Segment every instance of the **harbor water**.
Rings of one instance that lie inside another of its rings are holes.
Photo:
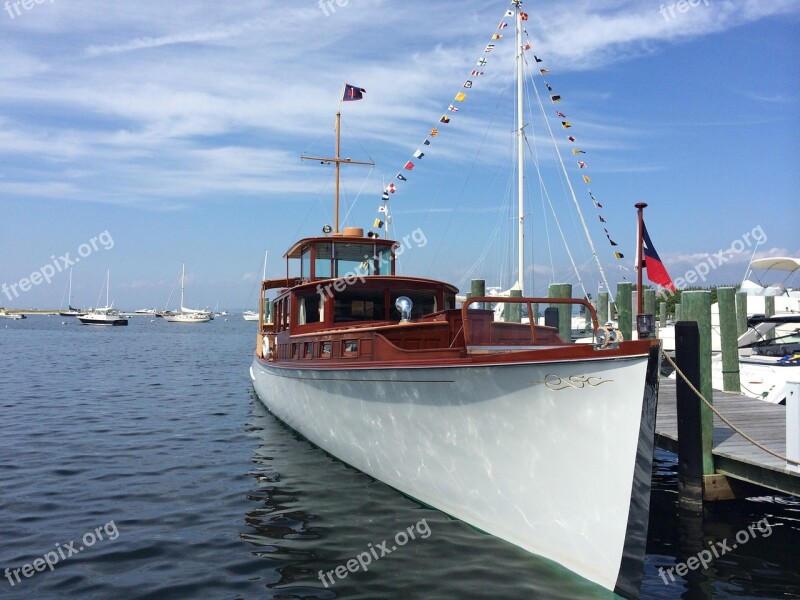
[[[529,554],[420,504],[329,456],[272,417],[254,396],[248,372],[257,324],[234,316],[204,324],[172,324],[148,317],[131,318],[128,328],[96,328],[63,317],[34,316],[22,321],[0,321],[0,570],[0,598],[27,599],[330,599],[613,598],[611,594],[548,561]],[[800,598],[800,499],[774,496],[714,504],[701,519],[678,515],[675,455],[657,451],[642,598]]]

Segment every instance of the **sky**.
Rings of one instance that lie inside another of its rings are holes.
[[[400,263],[404,274],[446,280],[468,291],[471,278],[484,278],[489,286],[509,287],[516,279],[515,87],[513,20],[504,16],[510,2],[489,0],[339,0],[284,2],[266,0],[110,3],[91,0],[11,0],[0,8],[0,306],[52,308],[64,305],[69,267],[73,268],[73,306],[104,305],[103,284],[109,272],[111,300],[122,309],[175,306],[181,266],[186,265],[186,304],[191,307],[254,308],[266,252],[268,277],[284,276],[283,253],[299,238],[319,235],[333,220],[333,168],[299,156],[333,156],[335,113],[342,112],[342,155],[374,166],[343,166],[341,224],[372,230],[386,185],[396,183],[389,201],[391,237],[408,241]],[[602,280],[573,204],[571,185],[609,283],[634,280],[636,202],[646,202],[647,230],[671,276],[704,285],[741,283],[752,256],[800,256],[799,162],[800,0],[689,0],[679,3],[644,0],[539,0],[525,3],[525,91],[533,102],[525,107],[525,293],[546,294],[547,284],[562,281],[596,291]],[[344,82],[366,89],[363,100],[340,103]]]

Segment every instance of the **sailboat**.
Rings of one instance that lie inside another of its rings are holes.
[[[91,310],[85,314],[76,316],[82,324],[93,325],[127,326],[129,321],[120,315],[119,310],[113,307],[109,300],[110,276],[110,271],[107,271],[107,276],[105,284],[106,296],[106,306],[97,308]]]
[[[637,597],[643,572],[648,516],[660,348],[658,340],[622,341],[620,336],[602,335],[594,307],[586,299],[484,296],[467,298],[459,308],[456,304],[457,287],[443,281],[397,274],[398,242],[373,234],[365,236],[362,227],[338,227],[338,166],[355,162],[340,155],[340,112],[336,115],[336,156],[321,160],[336,166],[335,226],[322,229],[327,235],[300,239],[285,252],[286,277],[262,281],[260,307],[275,290],[273,322],[261,315],[250,375],[258,398],[274,415],[328,453],[417,500],[536,555],[550,559],[602,587],[628,598]],[[509,314],[533,313],[535,304],[583,306],[592,320],[593,343],[577,344],[560,336],[557,328],[519,320],[496,321],[490,303],[509,303]],[[521,49],[523,13],[517,0],[506,14],[515,17],[517,48]]]
[[[70,317],[76,317],[81,315],[86,312],[76,309],[71,306],[72,296],[72,270],[71,268],[69,273],[68,302],[68,311],[60,310],[58,314],[61,316]],[[63,305],[63,297],[62,299],[62,307]]]
[[[163,319],[168,322],[185,323],[202,323],[211,321],[214,318],[212,312],[208,310],[201,310],[185,308],[184,301],[185,264],[182,265],[181,286],[181,294],[180,311],[168,313],[166,312],[162,314]]]
[[[259,321],[259,313],[255,311],[249,310],[245,310],[242,315],[245,321]],[[262,273],[262,281],[266,279],[266,273],[267,263],[268,251],[265,251],[265,255]]]

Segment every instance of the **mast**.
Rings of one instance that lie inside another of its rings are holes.
[[[340,184],[340,167],[342,163],[366,165],[374,166],[375,162],[370,162],[354,161],[348,158],[342,158],[340,153],[341,149],[340,135],[341,123],[341,112],[337,110],[335,126],[336,137],[335,146],[335,157],[316,157],[301,155],[301,160],[318,160],[323,164],[329,164],[333,163],[335,168],[335,184],[334,233],[339,233],[339,206]]]
[[[642,287],[643,281],[643,276],[642,274],[644,265],[643,254],[643,209],[647,207],[647,203],[640,202],[635,204],[635,208],[637,208],[638,217],[637,230],[637,281],[637,315],[643,314],[643,291]]]
[[[183,312],[184,308],[184,289],[185,267],[185,263],[182,263],[181,289],[181,296],[180,311]]]
[[[106,307],[109,307],[109,295],[110,275],[110,270],[107,270],[106,292],[106,296],[107,298],[106,303]]]
[[[69,278],[69,285],[68,306],[68,310],[72,310],[71,304],[72,294],[72,268],[70,269]],[[63,301],[63,296],[62,298],[62,303]]]
[[[520,3],[516,1],[516,45],[517,55],[516,59],[517,75],[517,152],[518,196],[518,279],[523,295],[525,290],[524,279],[524,152],[524,129],[523,112],[524,108],[523,95],[523,62],[522,23],[520,11]]]

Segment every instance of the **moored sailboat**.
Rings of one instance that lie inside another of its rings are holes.
[[[181,295],[180,310],[176,312],[165,312],[160,315],[166,322],[185,323],[203,323],[211,321],[213,317],[211,310],[201,310],[186,308],[184,305],[184,292],[185,270],[185,265],[182,265],[181,284]]]
[[[487,304],[499,302],[532,316],[536,304],[581,306],[589,316],[595,334],[600,328],[594,308],[586,300],[525,297],[471,297],[456,307],[457,287],[435,279],[398,275],[396,265],[399,243],[350,226],[340,231],[338,217],[338,169],[341,159],[337,116],[335,157],[321,160],[337,165],[335,223],[330,236],[302,238],[285,253],[286,277],[262,281],[257,342],[250,372],[257,395],[273,414],[329,453],[406,494],[530,552],[552,560],[607,589],[635,598],[641,581],[646,539],[658,379],[659,343],[651,340],[611,341],[612,336],[596,336],[593,344],[576,344],[560,336],[557,328],[519,320],[497,321]],[[517,1],[512,6],[519,39],[523,14]],[[270,291],[277,290],[272,321],[266,319]]]
[[[76,317],[85,314],[86,311],[82,311],[71,306],[72,298],[72,270],[71,268],[69,273],[68,296],[68,310],[59,310],[59,316]],[[63,305],[63,298],[62,300],[62,307]]]

